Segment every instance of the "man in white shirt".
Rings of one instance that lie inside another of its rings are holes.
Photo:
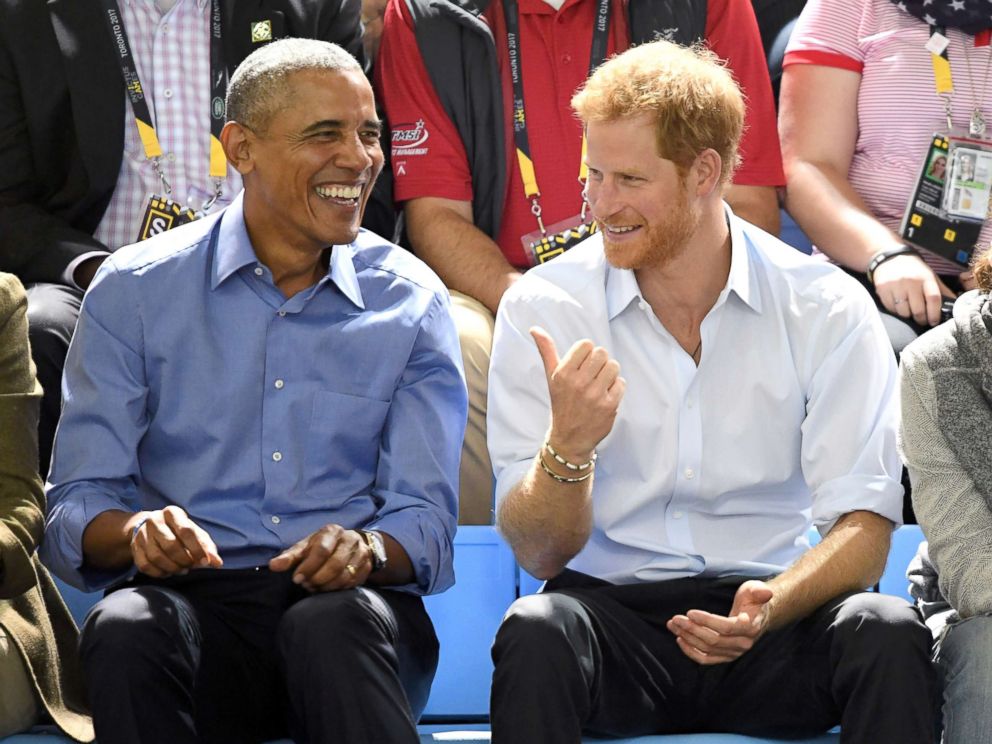
[[[549,581],[543,593],[517,600],[494,643],[493,742],[575,743],[583,732],[618,736],[698,730],[795,737],[823,731],[839,723],[846,741],[933,742],[935,687],[926,628],[905,600],[861,591],[879,579],[903,500],[895,441],[895,367],[890,346],[867,294],[841,271],[803,256],[734,216],[721,199],[736,162],[744,108],[737,85],[711,54],[658,42],[633,49],[599,68],[572,101],[588,135],[588,204],[603,230],[567,255],[533,270],[508,291],[498,314],[490,381],[489,444],[497,480],[497,521],[524,569]],[[805,536],[814,523],[825,538],[811,549]]]

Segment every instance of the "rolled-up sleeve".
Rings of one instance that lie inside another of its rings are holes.
[[[139,304],[129,291],[128,277],[118,272],[111,257],[105,262],[85,298],[66,362],[63,381],[63,409],[53,454],[53,463],[47,490],[48,504],[45,539],[39,551],[43,561],[53,572],[69,584],[88,591],[100,589],[127,575],[130,571],[108,572],[85,567],[82,540],[86,527],[98,514],[110,510],[137,511],[138,447],[147,426],[147,392],[142,351],[142,337]]]
[[[812,331],[819,343],[810,344],[811,356],[805,363],[811,374],[807,397],[807,413],[802,428],[802,469],[813,493],[812,518],[820,533],[826,535],[843,514],[859,510],[871,511],[899,525],[902,520],[903,489],[901,485],[901,467],[896,440],[898,410],[896,365],[886,333],[866,293],[860,290],[845,302],[841,301],[824,319],[829,321]]]
[[[467,396],[457,336],[448,308],[447,296],[436,294],[423,318],[407,365],[392,399],[384,428],[374,494],[382,505],[375,518],[367,527],[390,535],[404,548],[413,566],[415,582],[397,589],[419,594],[439,593],[454,584],[452,545],[457,519],[458,469],[467,416]]]

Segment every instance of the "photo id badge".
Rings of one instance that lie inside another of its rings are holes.
[[[546,233],[537,230],[522,237],[521,241],[531,266],[545,263],[566,252],[580,242],[598,231],[598,224],[594,221],[587,221],[579,214],[556,223],[548,227]]]
[[[943,207],[951,176],[951,144],[953,138],[941,133],[935,133],[931,139],[918,176],[917,182],[904,214],[900,230],[903,239],[917,247],[947,259],[963,267],[968,265],[982,226],[980,222],[951,215]]]
[[[984,222],[988,213],[990,197],[992,193],[992,146],[979,140],[951,138],[948,161],[947,175],[942,206],[949,216],[960,219]]]
[[[191,209],[180,204],[167,197],[153,194],[148,201],[137,240],[139,242],[158,234],[193,221],[197,219],[199,215]]]

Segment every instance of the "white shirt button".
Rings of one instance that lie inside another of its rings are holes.
[[[258,276],[262,276],[264,272],[262,268],[257,266],[254,270],[255,275]]]
[[[176,161],[176,157],[175,153],[170,152],[167,156],[167,158],[170,162],[174,162]]]
[[[274,515],[270,518],[272,523],[277,525],[280,524],[281,520],[279,516]]]
[[[694,406],[694,402],[690,399],[686,401],[686,405],[688,409],[692,409]]]
[[[695,477],[695,473],[693,469],[691,468],[686,468],[684,472],[684,475],[686,479],[690,480],[694,478]]]
[[[646,311],[648,308],[648,304],[644,301],[642,300],[638,302],[638,306],[642,311]]]
[[[164,34],[168,33],[170,29],[169,24],[166,23],[161,25],[161,32]]]
[[[680,519],[684,516],[684,512],[682,511],[675,511],[672,515],[674,519]]]
[[[277,389],[282,389],[284,386],[284,382],[282,379],[278,379],[274,381],[274,387]]]
[[[282,459],[282,453],[278,451],[277,451],[272,454],[272,459],[276,462],[280,462]]]
[[[286,315],[286,311],[282,310],[279,310],[277,314],[278,314],[279,317],[285,317]]]
[[[169,99],[173,96],[173,92],[171,88],[167,88],[163,90],[163,94],[165,98]]]

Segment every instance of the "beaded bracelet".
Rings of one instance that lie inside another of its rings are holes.
[[[595,450],[588,461],[579,465],[574,464],[568,461],[556,452],[548,440],[544,445],[555,461],[571,470],[578,471],[586,470],[590,468],[594,468],[598,456]]]
[[[545,461],[543,451],[539,453],[539,461],[542,468],[545,473],[556,481],[562,483],[567,483],[572,484],[581,482],[590,478],[593,474],[593,470],[591,469],[584,475],[577,477],[566,477],[559,475],[550,469]]]

